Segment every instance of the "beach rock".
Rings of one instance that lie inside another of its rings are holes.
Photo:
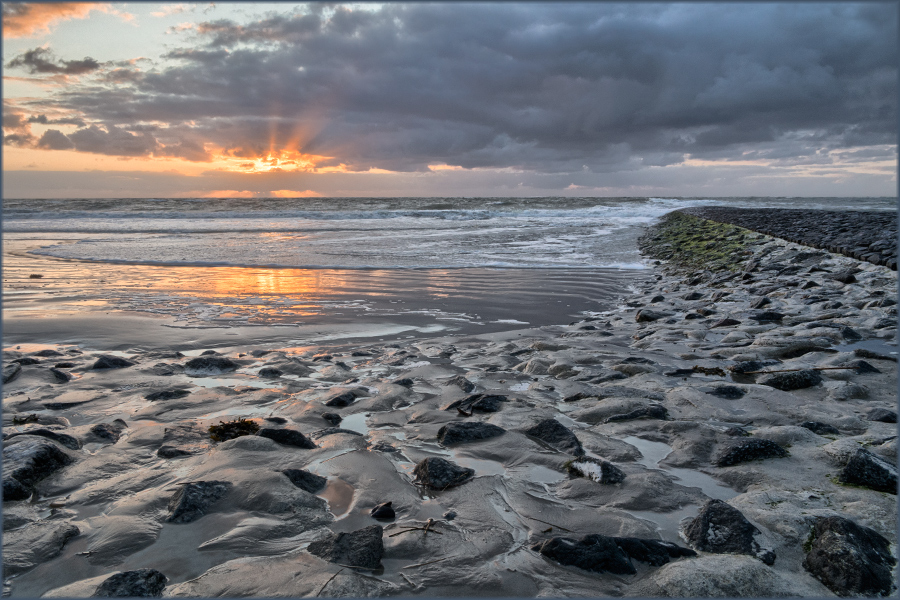
[[[9,531],[3,531],[3,574],[5,578],[24,572],[59,555],[68,540],[81,534],[79,528],[69,522],[57,521],[48,519],[32,523],[26,527]]]
[[[309,435],[311,438],[316,439],[329,435],[338,434],[346,434],[358,436],[363,436],[363,434],[357,431],[342,428],[334,427],[328,428],[316,431]]]
[[[551,361],[541,358],[536,357],[512,367],[516,370],[529,375],[545,375],[549,374],[549,370],[551,365]]]
[[[762,385],[766,385],[784,391],[789,391],[811,387],[822,382],[822,378],[818,371],[807,369],[801,371],[781,373],[774,374],[766,377],[759,382]]]
[[[205,514],[209,507],[222,498],[232,486],[231,482],[219,481],[197,481],[181,485],[180,489],[173,495],[168,504],[169,514],[165,522],[178,523],[187,523],[197,520]]]
[[[409,388],[412,388],[415,383],[413,379],[409,378],[401,378],[391,382],[398,385]]]
[[[297,430],[289,429],[261,428],[257,434],[258,436],[270,439],[280,444],[284,445],[293,446],[305,449],[313,449],[317,447],[314,443],[301,432]]]
[[[841,483],[858,485],[879,491],[897,495],[898,475],[896,468],[879,457],[860,447],[845,465],[838,478]]]
[[[190,451],[170,445],[163,445],[158,449],[156,454],[161,458],[170,459],[184,456],[188,456],[192,454]]]
[[[702,299],[706,295],[700,292],[694,291],[682,296],[683,299],[687,301],[693,301]]]
[[[135,363],[120,357],[109,355],[101,355],[91,368],[94,369],[116,369],[129,367],[134,365]]]
[[[613,415],[607,418],[605,422],[610,422],[625,421],[644,418],[664,420],[668,417],[668,411],[664,406],[653,404],[636,409],[628,413]]]
[[[842,596],[857,595],[871,596],[891,594],[894,588],[892,570],[897,560],[891,555],[889,541],[872,529],[860,526],[845,517],[817,517],[811,535],[811,547],[803,562],[803,567],[835,593]]]
[[[768,565],[774,564],[776,557],[774,551],[762,549],[754,537],[761,532],[746,519],[741,512],[721,500],[714,499],[706,502],[695,519],[685,527],[684,534],[691,546],[702,551],[720,554],[743,554],[755,556]]]
[[[53,377],[55,383],[66,383],[73,379],[71,375],[56,368],[50,368],[49,371]]]
[[[614,385],[600,387],[595,389],[595,396],[600,399],[615,398],[644,398],[656,401],[664,401],[666,397],[662,394],[626,386]]]
[[[299,469],[285,469],[280,472],[286,475],[293,485],[309,493],[313,494],[317,493],[323,489],[327,483],[327,479],[305,470]]]
[[[608,461],[583,456],[575,460],[569,461],[564,465],[569,474],[576,477],[583,477],[597,482],[603,484],[615,484],[624,481],[626,476],[623,471]]]
[[[879,354],[863,348],[858,348],[854,350],[854,355],[861,358],[867,358],[877,360],[885,360],[894,362],[898,362],[898,358],[894,356]]]
[[[475,389],[475,384],[470,381],[461,375],[458,375],[453,377],[443,384],[446,386],[453,385],[457,386],[465,392],[468,393]]]
[[[771,299],[765,296],[760,296],[753,300],[750,304],[750,309],[760,309],[765,306],[771,303]]]
[[[31,357],[24,357],[18,358],[12,360],[13,363],[17,363],[22,366],[32,365],[41,363],[41,361]]]
[[[776,365],[781,364],[781,360],[766,360],[762,361],[753,360],[749,361],[742,361],[728,367],[728,370],[734,373],[741,374],[750,373],[764,369],[764,368]]]
[[[310,543],[307,549],[309,553],[333,563],[368,569],[378,569],[384,552],[383,535],[383,528],[379,525],[373,525],[351,532],[341,532]]]
[[[332,397],[325,401],[325,406],[342,408],[348,406],[355,401],[357,396],[351,391],[347,391]]]
[[[445,407],[444,410],[458,410],[462,412],[471,412],[475,411],[484,412],[498,412],[501,407],[501,403],[508,400],[507,396],[502,395],[482,394],[474,394],[463,399],[457,400]]]
[[[897,423],[897,412],[882,408],[877,408],[867,412],[867,420],[876,422],[893,423]]]
[[[55,350],[49,349],[45,349],[33,353],[33,356],[44,357],[51,357],[64,356],[64,354]]]
[[[633,574],[637,572],[632,563],[631,558],[655,566],[660,566],[668,563],[670,559],[688,556],[697,556],[694,551],[669,542],[648,539],[613,537],[596,534],[591,534],[578,539],[563,537],[554,537],[534,545],[531,549],[561,564],[575,566],[585,570],[596,572],[609,572],[615,574]]]
[[[475,473],[474,469],[461,467],[445,459],[437,457],[429,457],[418,463],[413,471],[416,481],[428,487],[441,490],[461,484],[473,477]]]
[[[117,419],[111,423],[102,423],[92,426],[89,431],[91,435],[104,441],[110,443],[116,443],[119,439],[122,431],[127,428],[127,424],[120,419]]]
[[[735,443],[725,448],[715,460],[716,466],[723,467],[750,461],[778,457],[784,457],[788,456],[788,452],[774,442],[762,439],[746,439]]]
[[[161,401],[177,399],[185,397],[192,393],[188,390],[182,389],[169,389],[165,390],[162,390],[150,393],[144,396],[145,399],[149,401]]]
[[[752,314],[748,317],[751,319],[761,323],[772,322],[781,322],[785,315],[781,313],[773,311],[764,311]]]
[[[866,374],[881,373],[881,371],[869,363],[863,360],[855,360],[839,365],[846,367],[855,369],[856,374]]]
[[[648,309],[642,309],[637,312],[635,318],[635,322],[653,322],[673,315],[670,313]]]
[[[819,435],[837,435],[841,432],[836,428],[830,425],[824,423],[813,421],[808,421],[799,424],[799,426],[807,429]]]
[[[717,386],[712,390],[705,393],[724,399],[733,400],[742,398],[746,393],[746,391],[736,386],[729,385]]]
[[[577,456],[583,456],[585,452],[580,442],[573,432],[555,419],[550,418],[542,420],[529,428],[522,431],[527,435],[534,437],[559,450]]]
[[[7,440],[2,449],[3,471],[3,501],[24,500],[30,498],[35,484],[74,461],[55,444],[37,436],[21,436],[12,441]]]
[[[719,320],[712,323],[709,327],[710,329],[714,328],[732,326],[739,325],[741,322],[735,319],[729,318],[724,318]]]
[[[11,382],[20,374],[21,370],[21,364],[13,362],[3,366],[2,379],[2,384],[7,384]]]
[[[258,376],[265,378],[279,378],[284,373],[277,368],[271,367],[262,367],[258,372]]]
[[[824,275],[825,278],[840,282],[840,283],[847,284],[858,282],[852,271],[842,271],[842,272]]]
[[[114,574],[102,582],[93,593],[92,597],[161,597],[168,580],[162,573],[154,569],[145,568],[137,570],[127,571]]]
[[[444,445],[452,445],[488,439],[504,434],[507,431],[495,425],[479,422],[459,422],[457,423],[451,423],[440,428],[437,434],[437,438],[440,443]]]
[[[394,519],[396,516],[395,511],[392,507],[392,502],[386,502],[376,506],[371,510],[370,514],[373,518],[380,519]]]
[[[322,413],[322,418],[329,422],[334,426],[336,426],[342,421],[342,417],[336,413]]]
[[[200,356],[187,361],[184,366],[184,373],[189,376],[194,377],[202,377],[212,375],[217,375],[232,372],[238,369],[239,365],[233,361],[225,357],[217,356]]]
[[[43,437],[58,443],[63,446],[72,450],[78,450],[82,448],[82,443],[77,439],[70,435],[46,429],[40,428],[38,429],[32,429],[22,432],[15,432],[8,435],[5,439],[9,440],[19,436],[26,435]]]

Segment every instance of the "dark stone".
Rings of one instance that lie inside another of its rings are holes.
[[[388,502],[377,505],[373,508],[370,513],[373,518],[380,519],[394,519],[396,515],[394,510],[392,507],[392,502]]]
[[[650,302],[653,303],[661,302],[665,300],[665,297],[661,295],[655,295],[655,296],[651,298]]]
[[[722,327],[739,325],[740,321],[730,318],[725,318],[715,322],[710,325],[710,328]]]
[[[855,283],[857,280],[854,275],[851,271],[846,271],[838,273],[824,275],[824,277],[837,281],[841,283],[846,284]]]
[[[855,360],[850,362],[842,364],[841,366],[853,368],[857,374],[866,374],[881,373],[881,371],[869,363],[863,360]]]
[[[286,469],[281,471],[285,475],[286,475],[293,485],[309,493],[315,494],[323,489],[327,483],[327,479],[305,470],[299,469]]]
[[[888,423],[897,423],[897,413],[888,409],[880,408],[876,408],[868,412],[867,416],[867,420]]]
[[[45,349],[33,353],[33,356],[44,357],[51,357],[64,356],[64,354],[55,350],[49,349]]]
[[[740,399],[746,394],[746,391],[738,387],[730,385],[725,385],[714,388],[713,390],[705,393],[718,397],[731,400]]]
[[[480,394],[477,394],[455,401],[443,409],[445,410],[457,410],[470,413],[474,411],[485,412],[498,412],[501,407],[501,403],[508,400],[507,396],[502,395]]]
[[[624,421],[644,418],[665,420],[668,416],[668,412],[666,408],[660,405],[651,404],[647,406],[636,409],[628,413],[615,415],[611,416],[606,419],[607,423],[611,422]]]
[[[225,357],[217,356],[200,356],[187,361],[184,366],[186,375],[191,376],[201,376],[221,374],[234,371],[238,369],[239,365],[233,361]]]
[[[332,397],[325,402],[325,406],[342,408],[348,406],[356,400],[356,396],[351,390]]]
[[[21,365],[14,362],[3,366],[2,381],[3,384],[7,384],[14,380],[21,372]]]
[[[321,413],[323,418],[334,426],[337,426],[342,420],[341,416],[335,413]]]
[[[541,421],[522,432],[528,435],[534,437],[563,452],[566,452],[575,456],[580,456],[584,455],[584,450],[580,442],[572,431],[554,419],[550,418]]]
[[[664,375],[672,377],[690,377],[696,372],[692,369],[675,369],[674,371],[666,372],[665,371]]]
[[[312,554],[332,563],[375,570],[379,568],[381,559],[384,553],[383,536],[383,528],[379,525],[373,525],[356,531],[337,533],[309,544],[307,551]]]
[[[896,468],[879,457],[860,447],[851,458],[841,472],[838,479],[841,483],[858,485],[879,491],[897,495],[898,475]]]
[[[12,443],[5,443],[2,450],[3,470],[4,500],[22,499],[23,490],[29,497],[35,484],[67,465],[74,460],[53,443],[39,437],[30,437],[22,436]]]
[[[444,445],[452,445],[488,439],[504,434],[505,430],[495,425],[479,422],[458,422],[448,424],[440,428],[437,434],[437,438],[440,443]]]
[[[67,369],[72,368],[76,366],[76,364],[71,362],[61,362],[54,365],[54,368],[59,369]]]
[[[437,457],[429,457],[418,463],[413,472],[417,482],[428,487],[441,490],[461,484],[473,477],[475,473],[474,469],[461,467],[447,460]]]
[[[862,339],[862,336],[857,332],[851,328],[847,326],[840,326],[840,332],[845,341],[857,341]]]
[[[212,356],[219,355],[219,352],[209,349],[211,350],[206,350],[201,353],[200,356]]]
[[[157,451],[157,457],[168,459],[175,458],[183,456],[187,456],[191,455],[191,452],[172,446],[166,445],[162,445]]]
[[[60,402],[45,402],[41,405],[45,408],[49,410],[65,410],[81,405],[88,403],[91,400],[86,400],[82,401]]]
[[[265,378],[277,378],[282,376],[282,371],[276,368],[272,367],[265,367],[259,370],[258,375]]]
[[[126,427],[123,421],[117,419],[117,422],[111,423],[102,423],[91,426],[90,433],[113,444],[117,442],[119,439],[121,431]]]
[[[757,557],[768,565],[774,564],[776,556],[772,550],[763,550],[753,537],[761,532],[746,519],[742,513],[723,501],[714,499],[706,502],[695,519],[685,527],[684,534],[691,546],[702,551],[721,554],[743,554]]]
[[[615,574],[635,574],[636,570],[631,562],[632,558],[658,567],[669,562],[671,558],[697,555],[694,551],[669,542],[645,539],[611,537],[598,534],[591,534],[578,539],[562,537],[554,537],[532,546],[533,550],[561,564],[575,566],[582,569],[595,572],[607,572]]]
[[[258,431],[257,435],[273,440],[279,444],[293,446],[305,449],[313,449],[317,447],[314,443],[301,432],[297,430],[287,429],[262,428]]]
[[[165,522],[178,523],[189,523],[202,517],[210,506],[226,495],[232,484],[224,481],[198,481],[181,485],[180,489],[173,495],[168,504],[169,515]]]
[[[570,476],[587,478],[602,484],[615,484],[624,481],[626,476],[623,471],[608,461],[583,456],[577,459],[568,462],[564,465]]]
[[[789,391],[811,387],[822,382],[822,378],[818,371],[812,370],[803,370],[794,372],[779,373],[768,376],[758,383],[769,386],[784,391]]]
[[[687,313],[684,317],[685,320],[691,320],[702,319],[705,318],[701,315],[697,313]]]
[[[92,597],[161,597],[168,580],[161,572],[153,569],[141,569],[137,570],[121,572],[111,576],[102,582],[93,593]]]
[[[31,357],[24,357],[22,358],[13,359],[12,362],[17,363],[23,366],[30,365],[39,364],[41,361]]]
[[[713,314],[717,313],[718,312],[714,309],[706,307],[701,307],[703,308],[699,308],[694,311],[703,316],[707,316],[707,317]]]
[[[761,311],[763,312],[756,313],[749,316],[750,319],[760,322],[781,322],[785,315],[781,313],[773,311]]]
[[[334,427],[328,428],[316,431],[309,435],[311,438],[316,439],[329,435],[338,434],[348,434],[358,436],[363,436],[363,434],[357,431],[342,428]]]
[[[830,425],[824,423],[813,421],[808,421],[800,424],[799,426],[807,429],[819,435],[837,435],[840,433],[838,429]]]
[[[858,348],[854,350],[855,356],[862,358],[867,358],[877,360],[886,360],[894,362],[898,362],[898,358],[894,356],[886,355],[879,354],[863,348]]]
[[[667,313],[648,309],[642,309],[637,312],[635,318],[636,322],[651,322],[671,316],[671,313]]]
[[[67,383],[71,379],[71,375],[65,372],[59,370],[55,368],[50,368],[49,371],[53,376],[56,383]]]
[[[414,381],[410,378],[401,378],[393,381],[394,384],[409,388],[413,387]]]
[[[684,300],[691,301],[699,300],[703,298],[705,294],[700,292],[694,291],[689,293],[682,297]]]
[[[728,447],[716,458],[715,463],[718,467],[730,466],[749,461],[758,460],[776,457],[784,457],[788,456],[787,451],[774,442],[768,440],[752,438],[740,441]]]
[[[890,551],[890,542],[872,529],[860,526],[842,516],[817,517],[810,536],[812,540],[811,549],[803,561],[803,567],[835,593],[842,596],[857,595],[869,596],[890,595],[893,590],[892,567],[897,563]]]
[[[749,436],[749,434],[746,430],[741,427],[733,426],[728,428],[723,432],[730,437],[742,437]]]
[[[93,364],[92,369],[113,369],[124,368],[135,365],[135,363],[120,357],[109,355],[101,355],[95,363]]]
[[[272,423],[279,424],[283,424],[287,423],[287,419],[286,419],[282,417],[272,416],[268,416],[270,417],[265,417],[264,420]]]
[[[474,390],[476,385],[461,375],[457,375],[450,379],[444,383],[445,386],[456,385],[465,392],[468,393]]]
[[[711,297],[712,302],[717,302],[725,297],[726,297],[732,293],[723,290],[722,290],[715,292]]]
[[[41,428],[42,429],[34,429],[23,432],[15,432],[8,435],[4,440],[9,440],[19,436],[26,435],[43,437],[54,441],[71,450],[77,450],[82,448],[82,443],[77,439],[70,435]]]

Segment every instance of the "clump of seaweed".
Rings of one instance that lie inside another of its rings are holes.
[[[256,434],[260,428],[258,424],[252,421],[242,418],[233,421],[227,422],[220,421],[219,425],[211,425],[208,429],[210,437],[213,441],[220,442],[229,440],[248,435]]]

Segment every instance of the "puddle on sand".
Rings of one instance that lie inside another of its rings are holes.
[[[896,341],[889,339],[879,339],[875,338],[856,342],[848,344],[836,345],[835,349],[841,352],[851,352],[858,348],[869,350],[876,353],[886,355],[898,357],[898,347]]]
[[[192,378],[188,380],[195,385],[207,388],[239,386],[245,386],[263,389],[280,389],[271,382],[264,382],[248,379],[224,378],[204,377]]]
[[[620,439],[637,448],[642,453],[642,458],[637,462],[651,469],[660,470],[675,477],[678,484],[687,487],[698,487],[708,497],[721,500],[727,500],[739,494],[737,492],[723,485],[710,476],[694,470],[670,467],[660,467],[658,463],[672,452],[672,448],[666,444],[659,442],[655,442],[633,436],[628,436]]]
[[[357,413],[343,418],[338,427],[358,432],[365,436],[369,433],[369,428],[366,423],[367,413]]]
[[[684,540],[680,537],[681,522],[687,518],[693,518],[697,516],[699,512],[699,507],[694,505],[688,505],[667,513],[661,513],[649,511],[624,511],[639,519],[653,523],[657,532],[662,540],[684,545]]]
[[[317,495],[328,501],[330,511],[337,519],[346,514],[353,500],[354,490],[352,486],[340,479],[332,476],[328,481],[324,490]]]

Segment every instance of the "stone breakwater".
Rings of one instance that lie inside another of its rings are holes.
[[[410,596],[649,597],[889,595],[896,581],[897,439],[896,271],[682,213],[672,213],[642,239],[643,251],[661,261],[615,310],[587,315],[571,324],[480,335],[335,347],[296,348],[244,344],[183,354],[176,349],[108,356],[72,345],[4,351],[3,448],[4,592],[13,596],[322,597]]]
[[[681,210],[681,212],[718,222],[731,224],[807,246],[824,249],[863,261],[897,270],[897,212],[833,211],[789,209],[760,209],[717,207],[695,207]]]

